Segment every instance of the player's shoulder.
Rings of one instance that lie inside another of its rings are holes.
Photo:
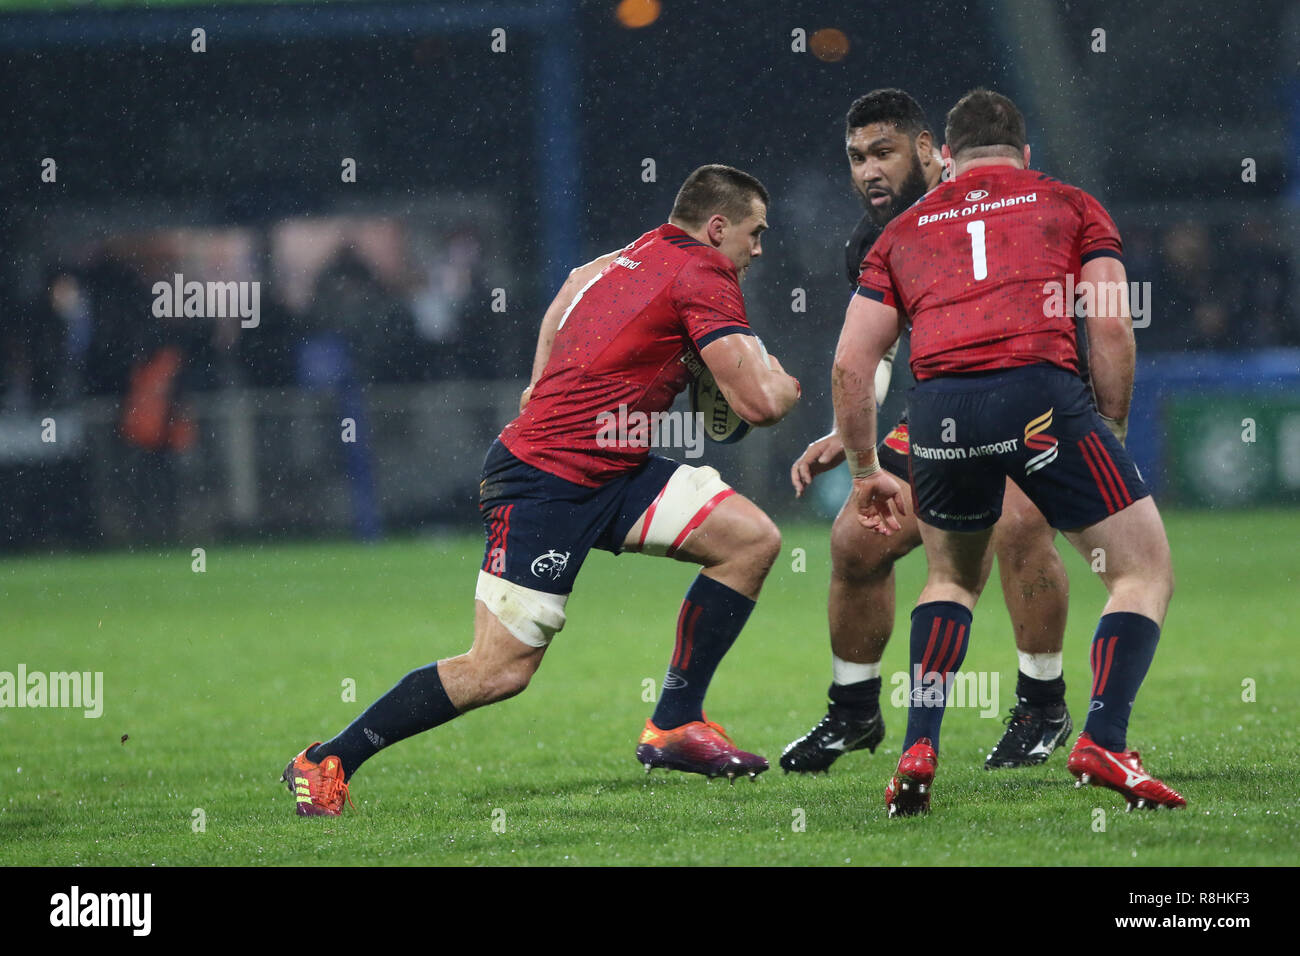
[[[1078,186],[1064,181],[1038,170],[1027,169],[1023,171],[1027,178],[1034,182],[1041,183],[1043,188],[1059,193],[1076,204],[1089,204],[1101,205],[1100,201],[1090,193]]]
[[[658,238],[661,227],[646,231],[640,237],[625,245],[621,251],[625,253],[637,249],[643,248]]]

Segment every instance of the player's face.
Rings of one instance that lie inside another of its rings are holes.
[[[845,142],[853,188],[863,200],[872,219],[879,226],[883,226],[923,195],[928,187],[924,169],[917,154],[917,147],[913,140],[891,123],[874,123],[851,130]]]
[[[717,247],[719,251],[730,259],[736,267],[739,278],[743,279],[750,262],[762,255],[761,235],[767,228],[765,204],[755,196],[751,201],[751,215],[735,224],[721,216],[715,217],[719,221]]]

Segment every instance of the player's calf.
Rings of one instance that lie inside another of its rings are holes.
[[[1152,662],[1160,636],[1162,623],[1173,588],[1173,576],[1167,540],[1154,503],[1147,496],[1100,522],[1069,537],[1085,555],[1098,548],[1105,555],[1106,571],[1098,571],[1111,594],[1094,636],[1090,655],[1093,677],[1088,716],[1083,730],[1101,747],[1114,753],[1125,752],[1128,721],[1141,685]]]
[[[704,565],[688,591],[678,613],[673,653],[651,723],[658,731],[669,731],[703,721],[703,701],[715,671],[740,634],[751,613],[763,582],[780,551],[780,534],[773,522],[754,504],[738,494],[721,495],[698,508],[695,518],[687,523],[672,556]]]
[[[562,609],[547,618],[556,628],[539,626],[537,618],[546,616],[545,612],[526,606],[529,597],[561,608],[563,597],[525,590],[508,582],[481,575],[475,609],[475,637],[471,649],[465,654],[442,661],[439,665],[442,683],[450,700],[460,713],[516,696],[525,689],[539,666],[551,636],[563,625]]]
[[[1150,495],[1145,495],[1126,507],[1081,530],[1066,532],[1067,537],[1085,559],[1094,567],[1110,595],[1104,612],[1125,611],[1140,614],[1162,624],[1174,590],[1174,576],[1168,539],[1156,506]]]
[[[524,643],[480,600],[476,605],[476,634],[470,652],[410,671],[339,734],[327,742],[312,745],[292,761],[282,777],[296,797],[298,815],[338,815],[347,796],[347,782],[360,765],[386,747],[447,722],[472,709],[516,695],[526,687],[546,648]]]
[[[1048,655],[1061,653],[1069,600],[1069,580],[1064,564],[1055,545],[1055,532],[1040,512],[1015,484],[1007,481],[1002,514],[994,529],[993,544],[1006,604],[1014,627],[1017,649],[1023,654]],[[1052,674],[1036,673],[1029,675],[1038,679],[1049,679],[1060,674],[1059,665]]]
[[[909,514],[900,518],[901,531],[887,537],[865,528],[857,519],[851,497],[833,524],[831,538],[831,578],[829,591],[828,618],[833,657],[843,661],[858,663],[879,662],[892,632],[895,609],[894,563],[920,545],[921,541],[915,517]]]

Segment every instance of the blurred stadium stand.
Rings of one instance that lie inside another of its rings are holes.
[[[0,218],[7,244],[0,271],[0,548],[125,544],[271,535],[378,535],[406,528],[477,525],[475,490],[480,459],[526,382],[539,317],[567,269],[664,221],[679,182],[699,163],[724,161],[757,173],[774,195],[764,256],[745,281],[752,324],[804,385],[806,399],[788,421],[733,448],[709,448],[708,460],[778,517],[795,515],[788,464],[831,421],[826,375],[848,295],[841,246],[862,211],[847,187],[842,121],[851,99],[877,85],[907,87],[940,131],[946,108],[972,85],[987,84],[1016,97],[1028,115],[1036,165],[1096,193],[1124,233],[1130,280],[1151,283],[1151,325],[1137,331],[1140,361],[1132,444],[1140,465],[1170,504],[1300,503],[1300,320],[1295,307],[1300,139],[1300,14],[1292,3],[1264,0],[1247,16],[1208,2],[934,3],[891,20],[831,2],[722,4],[668,3],[639,30],[616,1],[519,3],[139,4],[26,3],[0,2],[5,101],[0,110]],[[261,321],[154,318],[152,285],[180,273],[190,280],[260,282]],[[1203,436],[1241,435],[1245,418],[1257,420],[1256,464],[1225,466]],[[791,29],[840,28],[847,44],[800,56],[790,51]],[[156,389],[174,397],[163,423],[125,414],[124,401]],[[816,486],[816,510],[832,515],[844,497],[839,474]],[[908,376],[901,372],[883,415],[899,412]],[[358,442],[339,440],[346,417],[358,420]],[[207,53],[190,52],[193,28],[206,30]],[[344,157],[357,159],[356,183],[340,180]],[[57,161],[57,182],[41,182],[43,158]],[[1106,29],[1106,53],[1090,50],[1094,28]],[[505,30],[506,52],[492,53],[492,30]],[[805,291],[807,312],[792,312],[793,290]],[[1256,181],[1242,181],[1243,159],[1255,161]]]

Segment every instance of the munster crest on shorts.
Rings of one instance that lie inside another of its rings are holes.
[[[548,576],[553,580],[558,580],[566,567],[570,552],[561,553],[551,550],[539,556],[532,562],[531,570],[534,575],[540,577]]]
[[[1045,432],[1052,426],[1054,407],[1045,413],[1033,419],[1025,426],[1025,447],[1038,453],[1026,462],[1025,469],[1026,475],[1034,473],[1054,461],[1058,454],[1058,440]]]

